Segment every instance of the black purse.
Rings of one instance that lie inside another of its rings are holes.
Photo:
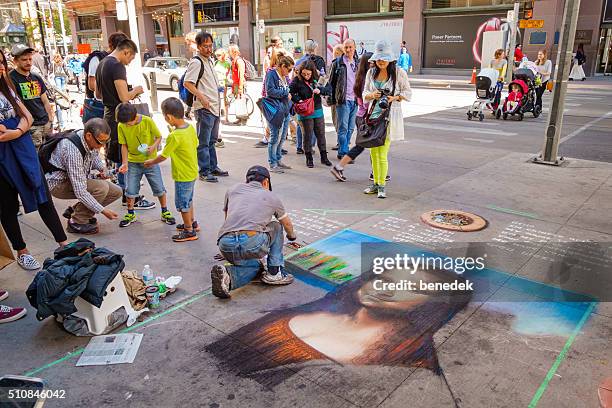
[[[367,114],[362,118],[358,118],[356,122],[357,133],[356,140],[356,145],[366,148],[371,148],[383,146],[386,141],[388,125],[389,125],[389,109],[385,109],[379,117],[375,119],[371,119],[371,114],[374,108],[375,104],[374,102]]]

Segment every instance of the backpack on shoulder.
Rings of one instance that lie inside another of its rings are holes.
[[[185,76],[186,72],[180,77],[178,84],[179,94],[180,99],[189,107],[193,106],[194,95],[186,88],[184,84],[185,80]],[[196,89],[203,75],[204,69],[204,62],[199,57],[195,56],[192,60],[194,59],[198,59],[201,65],[195,85]]]
[[[248,80],[252,80],[257,77],[257,71],[253,64],[249,61],[243,58],[242,58],[245,64],[245,79]]]
[[[63,170],[50,163],[51,156],[61,141],[67,139],[77,147],[84,158],[86,155],[86,150],[84,145],[83,145],[79,136],[75,130],[69,130],[50,135],[45,142],[39,147],[38,155],[41,166],[45,174]]]

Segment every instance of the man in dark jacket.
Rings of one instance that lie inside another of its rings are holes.
[[[342,157],[348,153],[350,141],[355,125],[355,119],[358,106],[353,88],[355,83],[355,79],[358,66],[358,60],[355,54],[356,48],[354,39],[347,39],[344,43],[344,55],[334,60],[331,67],[329,81],[332,88],[332,93],[330,103],[336,105],[336,110],[338,129],[337,135],[338,141],[338,159],[342,159]]]

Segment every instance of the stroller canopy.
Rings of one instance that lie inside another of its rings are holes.
[[[477,77],[484,77],[489,78],[491,82],[491,86],[497,83],[497,81],[499,77],[499,73],[496,69],[490,68],[484,68],[478,73]]]
[[[534,81],[535,79],[535,74],[532,69],[528,68],[518,68],[514,74],[514,79],[519,79],[525,81],[529,80],[530,81]]]
[[[515,79],[509,84],[508,89],[510,92],[513,84],[516,84],[520,86],[523,94],[527,94],[528,92],[528,87],[526,83],[523,80],[519,79]]]

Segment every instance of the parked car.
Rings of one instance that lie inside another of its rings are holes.
[[[186,70],[189,61],[185,58],[177,57],[154,57],[145,62],[143,69],[143,73],[147,87],[150,89],[150,73],[155,71],[156,81],[156,85],[159,87],[169,87],[174,91],[178,91],[178,86],[179,80]]]

